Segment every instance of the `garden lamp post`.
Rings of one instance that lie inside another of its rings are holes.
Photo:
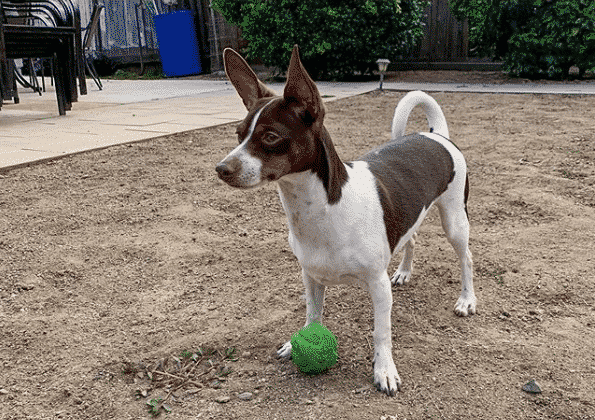
[[[384,73],[386,72],[388,65],[391,61],[387,59],[379,59],[375,62],[377,63],[380,74],[380,86],[379,90],[382,90],[383,81],[384,77]]]

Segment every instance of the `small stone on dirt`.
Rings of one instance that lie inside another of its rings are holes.
[[[543,393],[542,392],[542,390],[539,384],[533,379],[523,385],[522,390],[528,393],[535,394]]]
[[[226,403],[230,401],[230,397],[228,396],[222,396],[215,399],[215,401],[219,403]]]
[[[251,355],[252,354],[248,351],[244,351],[241,356],[244,358],[249,358]]]
[[[253,394],[249,392],[245,392],[238,395],[238,397],[239,399],[247,401],[251,400],[253,398]]]
[[[9,392],[5,389],[0,389],[0,395],[7,395]]]

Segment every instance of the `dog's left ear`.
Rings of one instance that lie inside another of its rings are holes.
[[[287,80],[284,92],[284,96],[287,100],[291,98],[296,100],[305,107],[313,121],[318,121],[322,122],[325,112],[323,102],[316,85],[303,66],[299,57],[299,49],[296,44],[293,49],[287,74]]]

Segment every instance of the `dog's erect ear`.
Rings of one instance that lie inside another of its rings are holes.
[[[289,67],[287,71],[287,80],[284,92],[285,99],[293,98],[306,107],[306,109],[314,121],[322,121],[324,116],[325,110],[322,100],[316,85],[303,66],[299,57],[299,50],[296,44],[293,49]]]
[[[223,53],[225,69],[227,76],[234,86],[239,95],[242,99],[247,109],[251,110],[255,105],[258,100],[264,97],[272,97],[277,95],[262,83],[248,64],[237,52],[230,48],[226,48]]]

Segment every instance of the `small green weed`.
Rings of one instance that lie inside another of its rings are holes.
[[[146,403],[148,407],[147,407],[150,415],[154,417],[156,417],[160,415],[162,411],[166,412],[168,415],[171,411],[171,408],[168,406],[164,404],[164,402],[163,398],[159,397],[158,398],[154,398],[149,401]]]
[[[238,360],[238,357],[236,353],[236,348],[234,347],[230,347],[225,350],[225,354],[224,359],[226,359],[234,362]]]
[[[153,416],[154,417],[158,416],[160,413],[160,409],[159,404],[161,403],[162,399],[163,398],[156,398],[152,399],[148,402],[147,403],[149,414]]]
[[[478,267],[476,273],[480,276],[495,280],[498,285],[504,285],[504,275],[507,271],[506,269],[497,266],[495,267]]]
[[[492,275],[496,281],[499,285],[503,285],[504,283],[503,275],[506,273],[506,270],[502,269],[496,269],[490,273],[491,277]]]
[[[179,357],[181,358],[179,359],[192,359],[194,353],[190,351],[186,350],[184,351],[182,351]]]

